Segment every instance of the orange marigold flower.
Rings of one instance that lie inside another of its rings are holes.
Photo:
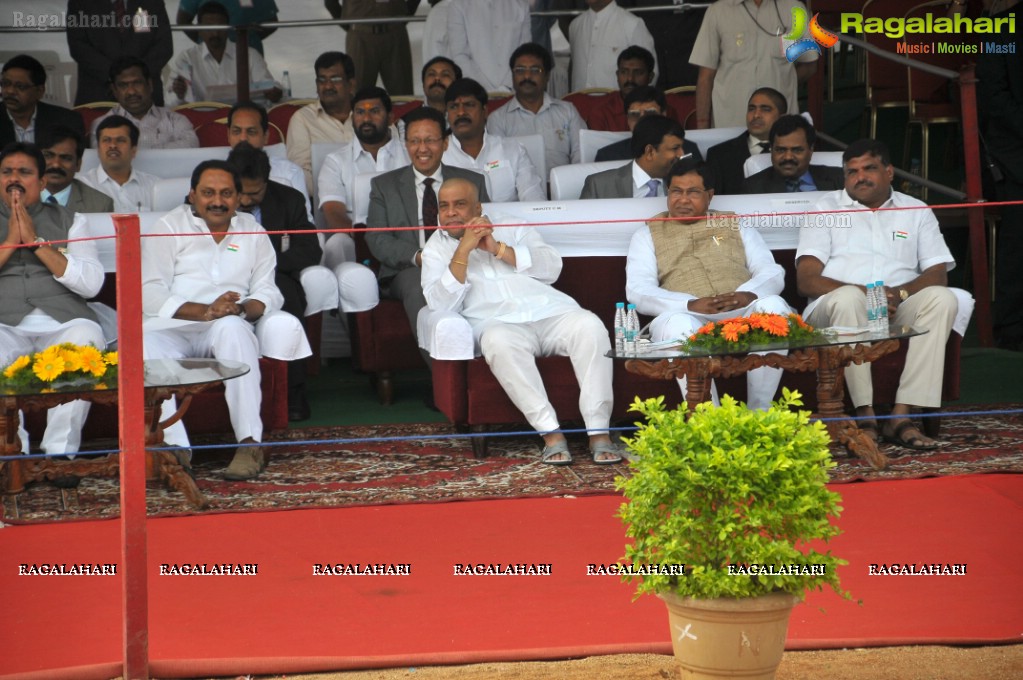
[[[703,335],[712,334],[715,329],[715,322],[709,322],[697,330],[697,335]],[[695,335],[691,337],[695,340]]]
[[[785,318],[779,315],[766,315],[760,320],[761,328],[771,335],[779,337],[784,337],[788,335],[789,331],[789,323]]]
[[[749,330],[749,325],[745,323],[729,322],[723,322],[722,331],[722,336],[727,340],[731,342],[736,342],[739,340],[739,336],[748,332]]]

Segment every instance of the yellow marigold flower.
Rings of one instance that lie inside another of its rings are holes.
[[[58,354],[64,359],[64,370],[67,372],[74,372],[80,370],[82,367],[82,359],[78,351],[71,348],[63,347],[58,350]]]
[[[64,371],[65,363],[63,358],[57,353],[51,353],[47,350],[38,355],[33,366],[33,372],[39,379],[45,382],[51,382],[61,375]]]
[[[107,367],[102,354],[96,347],[86,346],[81,348],[79,355],[81,362],[81,369],[97,378],[102,376],[106,373]]]
[[[13,378],[16,373],[31,363],[31,357],[27,355],[21,355],[4,370],[4,377],[9,379]]]
[[[110,366],[118,366],[118,352],[114,351],[109,351],[111,352],[106,352],[103,356],[105,363]]]

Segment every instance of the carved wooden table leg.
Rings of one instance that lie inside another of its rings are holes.
[[[16,456],[21,454],[21,443],[18,434],[18,427],[19,423],[17,401],[15,397],[2,397],[0,401],[0,442],[0,456]],[[11,495],[20,493],[24,490],[25,480],[23,465],[21,460],[13,461],[0,461],[0,481],[3,493]]]
[[[679,373],[676,377],[686,376],[686,394],[687,408],[690,413],[694,412],[696,405],[710,400],[710,389],[714,374],[711,364],[716,359],[710,358],[694,358],[681,362],[685,370]]]
[[[193,478],[185,470],[175,455],[170,450],[153,451],[147,450],[147,473],[151,471],[152,475],[147,474],[147,479],[156,479],[183,494],[190,504],[197,509],[205,508],[209,502],[198,488]],[[147,424],[146,443],[147,447],[164,445],[163,432],[166,427],[177,422],[189,407],[192,395],[185,395],[180,401],[178,410],[165,421],[160,422],[161,408],[164,398],[154,391],[153,396],[147,395],[145,407],[145,416]]]
[[[819,416],[826,421],[826,426],[833,440],[841,444],[854,454],[865,460],[875,469],[880,470],[887,468],[889,461],[879,450],[876,442],[860,429],[854,421],[845,415],[843,408],[844,386],[844,367],[852,360],[853,350],[847,345],[816,348],[820,357],[817,372],[818,385],[817,390]]]

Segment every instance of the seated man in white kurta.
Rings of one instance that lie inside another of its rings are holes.
[[[176,235],[172,237],[149,237],[142,240],[144,351],[147,358],[211,357],[244,363],[250,370],[245,376],[225,381],[225,395],[235,436],[241,445],[225,473],[226,479],[241,480],[255,478],[266,467],[264,450],[256,445],[262,438],[259,356],[291,361],[312,355],[299,319],[282,311],[283,297],[274,283],[276,256],[268,236],[263,229],[250,214],[236,212],[240,202],[241,181],[237,170],[226,162],[211,160],[198,165],[191,178],[190,204],[178,207],[157,222],[150,234]],[[181,422],[165,430],[165,440],[169,445],[189,446]]]
[[[706,323],[757,312],[787,314],[792,311],[779,295],[784,288],[784,270],[775,260],[759,233],[753,228],[740,228],[737,219],[729,214],[707,211],[714,192],[709,167],[688,157],[675,164],[666,177],[668,211],[655,217],[671,219],[651,222],[637,231],[631,241],[627,261],[626,297],[640,313],[655,316],[650,328],[651,340],[686,339]],[[762,367],[747,373],[747,403],[751,408],[764,409],[769,407],[781,379],[782,369]],[[679,382],[685,395],[686,383],[683,377]]]
[[[463,179],[445,179],[438,193],[438,216],[441,227],[429,239],[423,251],[421,281],[430,311],[458,311],[469,323],[485,360],[513,403],[545,440],[541,462],[566,466],[573,460],[535,363],[535,356],[569,356],[580,386],[580,408],[589,436],[589,447],[594,463],[609,464],[621,461],[621,451],[609,438],[608,429],[613,403],[611,359],[606,356],[610,348],[609,333],[597,317],[551,286],[561,272],[562,260],[556,250],[544,243],[536,229],[524,227],[501,229],[498,235],[483,213],[475,185]]]

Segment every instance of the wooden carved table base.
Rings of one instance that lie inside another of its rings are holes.
[[[0,461],[0,488],[12,502],[15,517],[17,517],[17,494],[22,493],[27,483],[70,477],[117,477],[121,454],[90,456],[85,452],[72,460],[48,458],[27,458],[22,460]],[[178,421],[189,406],[192,394],[204,389],[206,385],[171,388],[146,388],[145,416],[147,425],[145,443],[147,447],[163,445],[163,430]],[[65,393],[0,397],[0,456],[18,456],[21,452],[21,443],[17,431],[19,410],[31,411],[44,410],[71,400]],[[209,503],[172,451],[147,451],[146,456],[146,481],[158,481],[183,494],[190,504],[197,509],[203,508]],[[117,390],[88,392],[72,396],[85,397],[92,403],[117,404]],[[162,402],[174,394],[183,395],[177,412],[165,421],[159,421]]]
[[[775,353],[702,357],[690,357],[656,360],[629,359],[625,364],[627,370],[651,378],[687,378],[686,400],[691,411],[697,404],[710,400],[710,384],[713,379],[743,375],[751,370],[765,366],[799,372],[816,371],[818,410],[815,416],[824,420],[831,439],[879,470],[886,468],[889,461],[879,450],[876,442],[857,426],[843,411],[844,389],[844,368],[850,364],[868,363],[897,350],[901,341],[897,339],[886,339],[867,344],[844,344],[796,349],[785,355]]]

